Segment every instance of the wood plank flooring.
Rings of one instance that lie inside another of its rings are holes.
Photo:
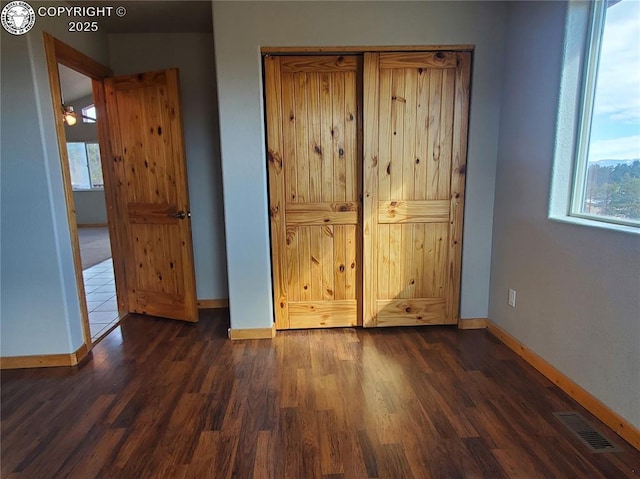
[[[198,325],[133,315],[93,349],[92,359],[76,368],[3,371],[1,381],[1,476],[6,479],[29,478],[279,478],[617,478],[640,477],[640,452],[634,450],[484,330],[460,331],[449,327],[406,328],[378,330],[346,329],[280,332],[274,340],[227,341],[228,314],[226,310],[203,311]],[[562,427],[551,412],[577,409],[623,447],[624,453],[590,453]]]

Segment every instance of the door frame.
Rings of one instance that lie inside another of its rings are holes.
[[[377,131],[364,132],[362,123],[357,134],[362,135],[359,140],[361,165],[359,169],[362,181],[362,196],[359,228],[364,234],[361,243],[361,263],[358,273],[361,291],[358,307],[358,324],[364,327],[373,327],[374,323],[365,321],[365,316],[372,312],[372,308],[367,306],[373,293],[373,283],[367,280],[366,272],[374,266],[365,253],[375,247],[368,232],[372,226],[372,197],[367,192],[367,178],[377,172],[377,150],[372,141],[377,135]],[[263,58],[269,56],[351,54],[366,56],[377,53],[390,52],[435,52],[439,51],[462,52],[469,52],[471,56],[469,68],[472,68],[475,45],[470,44],[452,45],[369,46],[322,46],[300,47],[267,46],[261,47],[262,84],[264,90],[266,81]],[[462,243],[458,245],[460,251],[457,262],[459,268],[455,280],[457,284],[455,299],[451,306],[455,308],[458,328],[463,326],[459,312],[461,297],[461,277]],[[274,303],[274,326],[278,315],[278,307],[281,299],[276,294],[275,282],[282,273],[272,259],[272,287]],[[263,94],[262,104],[264,115],[265,150],[267,154],[267,167],[269,163],[268,109],[266,99]],[[365,96],[361,98],[362,118],[369,112],[375,111],[377,117],[376,99]],[[464,120],[466,125],[464,141],[464,150],[465,166],[468,152],[469,112],[470,98],[467,98],[467,114]],[[364,61],[362,74],[366,77],[368,68],[378,66],[376,62]],[[376,162],[369,162],[368,168],[365,158],[372,155],[376,157]],[[270,220],[270,245],[274,245],[272,226]],[[460,224],[457,233],[462,234],[463,220]],[[463,193],[466,188],[466,174],[463,183]],[[269,191],[269,172],[267,172],[267,188]],[[358,90],[358,95],[363,95],[364,88]]]
[[[85,292],[75,207],[66,142],[66,136],[62,112],[62,99],[58,63],[66,66],[92,79],[93,97],[98,116],[105,120],[97,122],[98,132],[98,141],[102,160],[105,200],[107,208],[107,217],[114,269],[114,275],[118,307],[119,321],[127,315],[124,305],[123,295],[126,290],[126,281],[121,243],[116,218],[119,211],[113,191],[113,175],[105,160],[111,157],[108,126],[106,119],[106,106],[103,79],[112,75],[111,70],[44,31],[43,36],[51,96],[66,203],[67,220],[70,233],[77,289],[80,306],[83,332],[83,338],[87,354],[92,348],[92,343],[88,311]]]

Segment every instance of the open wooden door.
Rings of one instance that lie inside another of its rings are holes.
[[[179,92],[178,70],[169,70],[104,79],[111,154],[110,168],[115,188],[115,202],[118,239],[126,263],[124,268],[126,289],[125,299],[127,311],[188,321],[198,321],[187,180]]]
[[[361,56],[265,57],[265,86],[268,144],[269,187],[276,329],[352,326],[360,324],[360,222],[360,143],[359,138],[360,113],[358,81],[361,76]]]
[[[457,323],[459,312],[461,252],[470,72],[470,52],[426,52],[422,53],[365,53],[365,130],[364,263],[365,326],[389,326]]]

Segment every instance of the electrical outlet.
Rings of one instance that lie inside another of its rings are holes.
[[[514,309],[516,306],[516,291],[512,289],[509,289],[508,302],[509,306],[513,307]]]

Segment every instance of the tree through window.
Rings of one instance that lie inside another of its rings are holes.
[[[99,147],[99,143],[67,142],[67,149],[70,167],[72,188],[75,190],[100,189],[104,187],[104,183],[102,171]]]
[[[640,226],[640,3],[636,0],[609,0],[594,3],[590,48],[585,71],[583,90],[584,99],[574,181],[572,215],[629,225]]]

